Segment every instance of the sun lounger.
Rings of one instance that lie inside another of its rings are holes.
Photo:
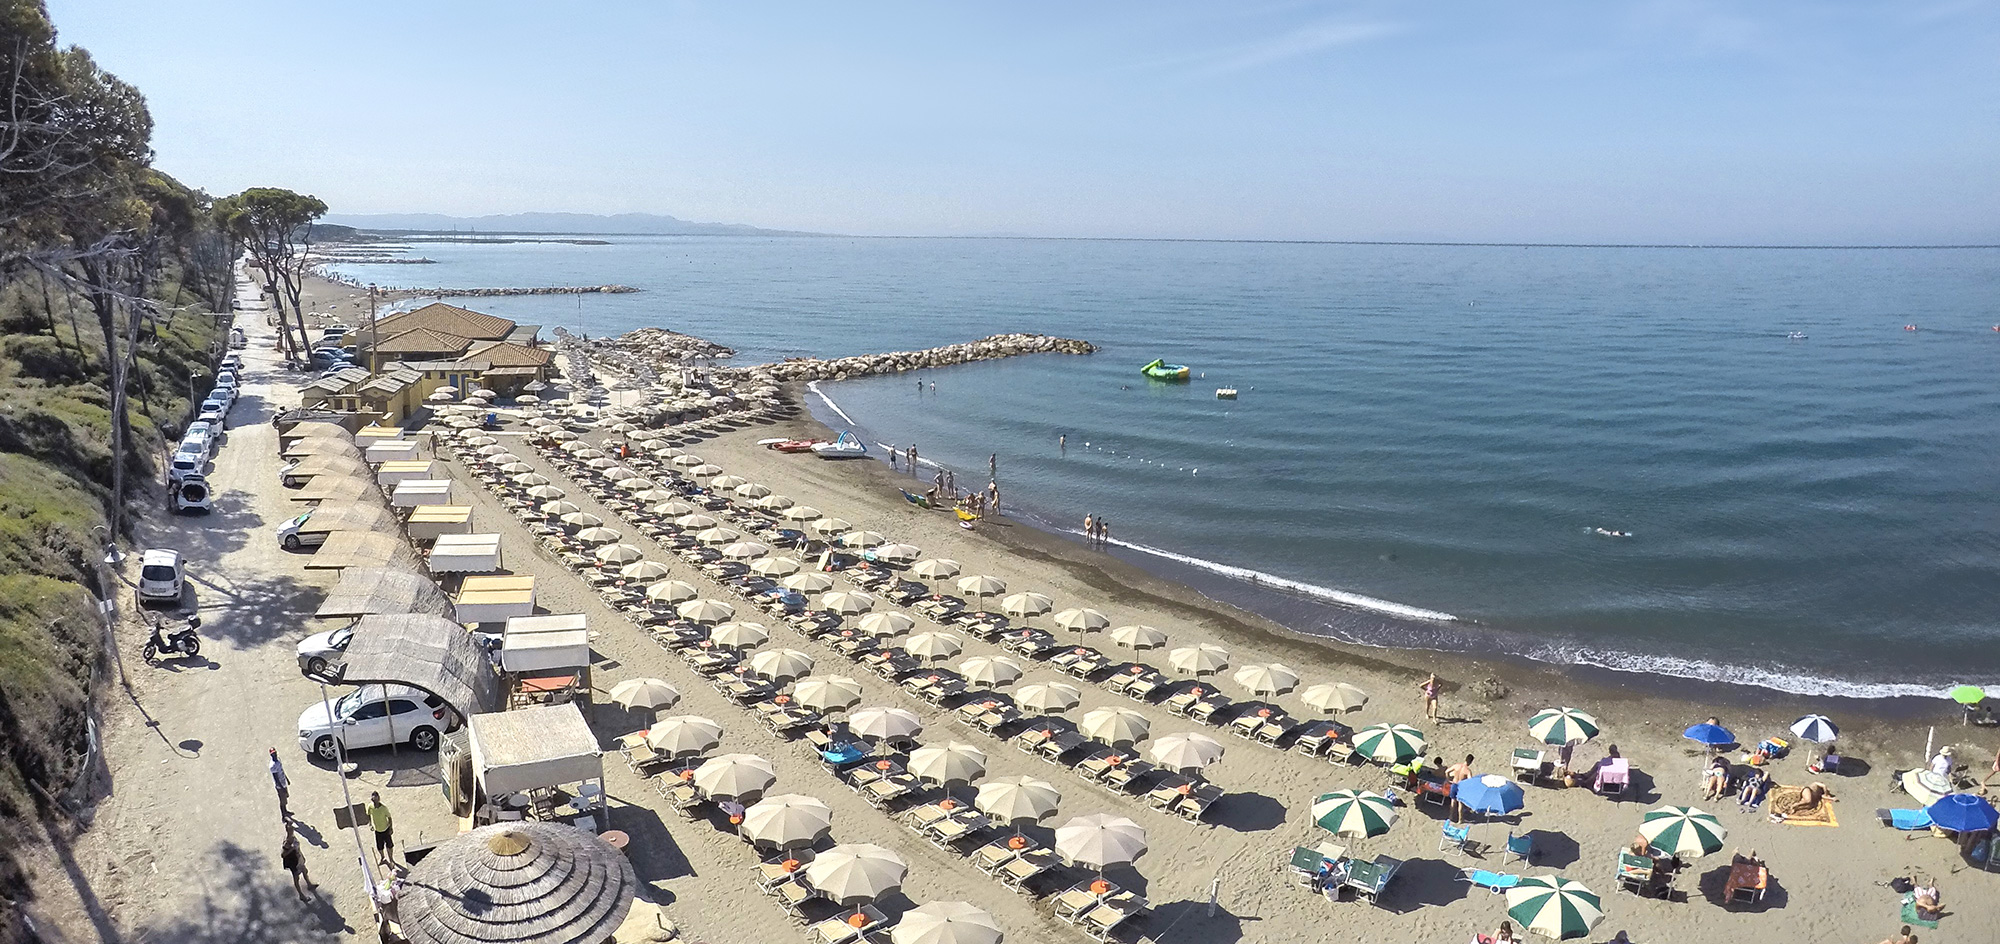
[[[1187,716],[1194,721],[1205,724],[1215,724],[1217,715],[1233,704],[1231,700],[1219,694],[1214,694],[1199,699],[1188,709]]]
[[[1075,922],[1085,933],[1095,940],[1104,941],[1109,940],[1116,926],[1134,916],[1135,912],[1131,912],[1106,904],[1100,904],[1081,915]]]
[[[1140,760],[1128,760],[1108,769],[1100,778],[1100,782],[1111,789],[1124,793],[1132,793],[1142,778],[1158,769],[1155,764]]]
[[[1001,708],[981,714],[975,721],[975,725],[990,734],[998,735],[1000,729],[1020,719],[1022,715],[1020,711],[1012,706],[1002,706]]]
[[[783,852],[751,868],[756,874],[759,887],[765,894],[774,894],[777,886],[791,881],[794,875],[806,864],[813,860],[814,854],[810,848],[802,848]],[[797,866],[787,867],[787,862],[796,862]]]
[[[1053,851],[1043,848],[1035,848],[1022,851],[999,867],[996,873],[1004,885],[1027,892],[1027,883],[1057,866],[1059,859]]]
[[[1883,826],[1907,831],[1924,830],[1933,827],[1932,819],[1926,810],[1894,809],[1883,808],[1875,811],[1876,816]]]
[[[1245,711],[1229,721],[1226,727],[1232,734],[1247,739],[1253,737],[1256,730],[1261,724],[1261,719],[1252,711]]]
[[[796,921],[804,922],[804,909],[813,900],[823,900],[823,895],[807,883],[804,872],[795,872],[790,880],[774,886],[773,893],[787,913]]]
[[[1092,742],[1078,731],[1063,731],[1044,741],[1036,749],[1036,753],[1045,760],[1051,763],[1062,763],[1062,757]]]
[[[1642,896],[1653,883],[1655,874],[1655,861],[1649,856],[1643,856],[1621,851],[1617,857],[1616,879],[1621,890],[1631,891]]]
[[[1345,886],[1354,890],[1358,897],[1364,897],[1372,904],[1379,905],[1380,897],[1400,868],[1402,861],[1385,856],[1379,856],[1372,862],[1354,861],[1350,863],[1348,879]]]
[[[1159,782],[1147,795],[1148,806],[1163,811],[1170,809],[1182,797],[1181,788],[1186,787],[1191,794],[1195,783],[1193,779],[1180,775],[1172,775]]]
[[[1009,836],[994,840],[974,851],[971,857],[972,864],[981,872],[992,875],[1005,864],[1013,859],[1022,851],[1010,847],[1008,843],[1013,837]]]
[[[1459,872],[1459,879],[1475,887],[1487,889],[1491,893],[1497,894],[1518,885],[1521,879],[1518,875],[1498,873],[1483,869],[1468,868]]]
[[[1724,886],[1725,904],[1734,904],[1740,902],[1751,903],[1760,902],[1768,885],[1768,869],[1754,860],[1742,860],[1733,864]]]
[[[1222,798],[1224,792],[1220,786],[1210,783],[1202,783],[1197,785],[1188,793],[1170,807],[1170,811],[1191,822],[1199,822],[1209,808]]]
[[[990,697],[976,697],[958,706],[954,711],[959,720],[969,724],[976,724],[978,719],[987,712],[996,710],[1009,703],[1006,699]]]
[[[1072,923],[1085,912],[1097,906],[1102,896],[1090,889],[1089,883],[1098,880],[1092,879],[1077,884],[1059,893],[1050,900],[1056,917]]]
[[[863,922],[858,927],[850,920],[854,913],[843,910],[842,914],[820,921],[812,926],[809,937],[813,944],[845,944],[865,940],[868,933],[881,927],[888,918],[873,905],[863,905],[859,912],[863,917]]]
[[[1202,695],[1197,693],[1194,688],[1174,694],[1161,703],[1168,711],[1177,714],[1184,714]]]
[[[906,773],[901,773],[882,778],[864,787],[859,791],[864,800],[878,809],[886,809],[895,801],[911,795],[917,790],[918,782],[914,776]]]
[[[1283,739],[1301,726],[1287,715],[1278,714],[1263,720],[1254,733],[1254,741],[1275,747]]]
[[[923,831],[926,836],[936,847],[948,849],[953,844],[984,833],[991,825],[985,816],[974,811],[965,811],[967,815],[954,815],[933,823]]]
[[[679,812],[690,821],[696,818],[695,811],[704,801],[692,783],[675,778],[670,780],[658,780],[659,791],[669,806]]]
[[[1149,701],[1158,690],[1170,683],[1170,679],[1163,674],[1155,671],[1134,678],[1128,682],[1124,690],[1125,695],[1136,700]]]

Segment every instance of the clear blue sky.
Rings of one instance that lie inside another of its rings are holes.
[[[62,40],[83,44],[150,98],[161,167],[214,193],[271,184],[317,193],[340,212],[658,211],[690,219],[842,233],[1265,238],[1721,242],[2000,242],[2000,10],[1988,0],[1547,2],[873,3],[176,0],[49,0]]]

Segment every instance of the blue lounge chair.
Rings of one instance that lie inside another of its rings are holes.
[[[1918,809],[1878,809],[1875,814],[1882,824],[1900,830],[1909,831],[1929,829],[1933,825],[1932,818],[1926,810]]]
[[[1474,868],[1469,868],[1459,872],[1459,878],[1476,887],[1485,888],[1491,893],[1497,894],[1517,886],[1521,880],[1521,876]]]
[[[1469,824],[1459,825],[1447,822],[1442,824],[1442,831],[1439,849],[1446,850],[1464,852],[1471,841]]]
[[[1510,831],[1505,846],[1505,856],[1512,857],[1524,862],[1530,862],[1535,854],[1534,842],[1530,833],[1523,833],[1517,836]]]

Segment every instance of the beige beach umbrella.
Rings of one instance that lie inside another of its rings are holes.
[[[555,428],[546,433],[547,438],[560,442],[578,441],[577,434],[569,430],[561,428]]]
[[[858,629],[876,637],[884,638],[899,635],[912,629],[915,625],[914,619],[902,613],[893,611],[869,612],[858,621]]]
[[[1010,616],[1028,618],[1048,613],[1053,607],[1053,600],[1046,595],[1034,592],[1023,592],[1008,596],[1002,601],[1003,612]]]
[[[638,547],[628,544],[609,544],[598,548],[594,553],[595,558],[601,562],[607,563],[624,564],[642,560],[644,555]]]
[[[723,729],[719,722],[700,716],[675,716],[657,720],[647,730],[646,743],[656,751],[675,757],[701,754],[715,747],[719,742]]]
[[[810,571],[793,574],[779,581],[780,587],[802,593],[817,593],[826,591],[834,585],[834,579],[826,573],[815,571]]]
[[[672,456],[680,451],[665,439],[655,439],[643,443],[641,448],[660,456]]]
[[[908,868],[904,860],[891,850],[874,844],[856,843],[838,845],[816,857],[805,866],[806,879],[812,888],[836,903],[850,905],[873,900],[900,889]]]
[[[599,526],[588,526],[577,532],[576,537],[579,541],[591,544],[611,544],[622,540],[622,533],[615,529]]]
[[[1022,709],[1046,713],[1059,713],[1074,707],[1081,701],[1081,691],[1076,687],[1062,682],[1034,684],[1022,687],[1015,695],[1016,702]]]
[[[1333,714],[1357,710],[1365,705],[1369,696],[1365,691],[1344,683],[1324,683],[1308,687],[1300,693],[1300,699],[1306,706],[1322,713]]]
[[[1130,745],[1146,738],[1150,730],[1150,724],[1146,716],[1129,708],[1117,707],[1105,707],[1091,710],[1084,715],[1078,729],[1086,736],[1113,746]]]
[[[912,774],[925,781],[940,785],[955,781],[970,782],[984,775],[987,763],[987,755],[973,745],[953,740],[943,745],[927,745],[912,751],[907,769]]]
[[[849,719],[849,729],[855,735],[871,741],[914,738],[923,731],[922,720],[914,713],[905,709],[886,707],[870,707],[851,712]]]
[[[837,542],[848,549],[865,549],[877,547],[887,543],[887,537],[880,532],[869,530],[850,530],[842,533]]]
[[[714,489],[732,490],[747,484],[747,480],[735,475],[725,475],[716,477],[710,484]]]
[[[588,443],[580,440],[571,440],[560,444],[556,448],[569,455],[584,459],[588,459],[601,457],[603,453]],[[560,425],[551,420],[543,420],[539,425],[543,427],[554,427]]]
[[[565,515],[580,513],[582,508],[574,503],[563,499],[558,495],[540,506],[540,511],[545,515],[556,517],[559,521]],[[553,486],[542,486],[541,489],[551,489]]]
[[[1297,686],[1300,680],[1297,672],[1279,663],[1245,665],[1238,669],[1232,676],[1237,683],[1256,695],[1276,695],[1291,691]]]
[[[709,515],[696,512],[683,515],[674,520],[675,525],[684,530],[702,530],[714,528],[719,525],[718,520]]]
[[[756,755],[739,753],[722,755],[708,760],[695,769],[693,781],[696,787],[708,796],[735,799],[758,796],[776,781],[776,775],[770,761]]]
[[[601,470],[600,475],[605,481],[616,483],[638,477],[638,472],[625,466],[619,465]]]
[[[703,459],[697,455],[686,453],[683,454],[676,456],[670,460],[674,466],[684,468],[690,468],[704,464]]]
[[[1148,650],[1162,647],[1169,641],[1166,633],[1148,625],[1128,625],[1115,628],[1110,634],[1112,641],[1119,646],[1136,650]]]
[[[499,472],[509,475],[517,475],[535,472],[535,467],[509,454],[504,454],[491,460]]]
[[[833,812],[827,804],[815,797],[798,794],[787,794],[766,798],[745,808],[740,831],[743,836],[753,842],[785,848],[813,845],[830,835]]]
[[[1024,667],[1015,660],[1005,657],[974,656],[961,661],[957,668],[969,685],[991,688],[1010,684],[1023,676]]]
[[[671,518],[676,518],[694,513],[694,506],[682,500],[669,500],[653,506],[650,510],[655,514]]]
[[[783,495],[777,494],[768,494],[754,501],[755,508],[768,512],[780,512],[790,508],[794,505],[793,500]]]
[[[793,505],[781,511],[779,516],[787,520],[800,521],[809,521],[822,517],[822,512],[810,506],[798,505]]]
[[[819,608],[837,615],[850,616],[868,612],[873,607],[874,601],[870,595],[856,591],[836,591],[823,594],[819,601]]]
[[[622,578],[630,580],[652,581],[666,577],[670,571],[667,565],[658,561],[641,560],[621,566],[619,573]]]
[[[1211,737],[1198,733],[1176,733],[1167,735],[1153,742],[1149,752],[1153,761],[1161,766],[1185,773],[1202,769],[1216,762],[1223,756],[1224,750],[1222,745]]]
[[[602,526],[604,523],[602,518],[594,514],[577,509],[565,514],[559,519],[565,525],[578,528],[594,528]],[[578,508],[572,504],[571,508]]]
[[[514,401],[519,405],[529,407],[538,407],[541,398],[536,395],[524,393],[516,396]]]
[[[478,437],[489,441],[475,449],[475,454],[485,457],[510,453],[508,447],[501,445],[491,437]]]
[[[936,662],[951,658],[963,649],[963,644],[961,640],[949,634],[937,632],[928,632],[912,636],[905,643],[903,647],[906,652],[913,656],[928,662]]]
[[[1229,663],[1229,653],[1225,648],[1208,643],[1203,643],[1196,646],[1177,648],[1169,652],[1169,665],[1177,672],[1184,675],[1203,676],[1216,674],[1227,668]]]
[[[675,499],[679,493],[669,489],[654,487],[639,492],[633,495],[634,500],[644,503],[651,503],[664,502]]]
[[[919,560],[909,568],[909,573],[920,579],[935,581],[950,578],[959,575],[961,567],[959,561],[943,558]]]
[[[672,707],[682,697],[677,689],[662,679],[654,678],[637,678],[623,681],[613,686],[609,693],[613,702],[626,708],[659,710]]]
[[[897,562],[913,561],[921,555],[921,549],[913,545],[902,543],[888,543],[876,547],[872,550],[877,560]]]
[[[736,649],[751,648],[762,644],[769,640],[769,630],[760,623],[745,621],[730,621],[717,624],[710,632],[709,637],[716,645]]]
[[[768,496],[773,493],[768,486],[756,483],[740,483],[730,487],[737,498],[752,501]]]
[[[960,901],[931,901],[905,912],[889,933],[889,944],[1001,944],[1004,934],[996,919],[989,913],[969,903]]]
[[[770,553],[771,549],[768,545],[754,541],[739,541],[722,546],[720,553],[726,558],[737,560],[749,560],[762,557]]]
[[[1102,870],[1108,866],[1129,864],[1147,852],[1147,835],[1145,829],[1129,818],[1099,813],[1074,818],[1055,830],[1055,850],[1068,864]]]
[[[851,522],[843,518],[835,517],[825,517],[814,521],[807,525],[807,529],[822,538],[829,540],[837,540],[846,533],[852,531],[854,526]]]
[[[680,616],[693,622],[710,624],[723,622],[733,617],[735,611],[732,605],[723,601],[711,599],[697,599],[678,604],[676,611]]]
[[[1107,616],[1100,611],[1089,608],[1071,608],[1056,613],[1052,620],[1058,628],[1081,633],[1101,631],[1109,626],[1110,622]]]
[[[855,678],[839,675],[813,677],[800,680],[795,686],[792,694],[795,701],[803,706],[824,712],[844,711],[858,703],[863,696],[863,685]]]
[[[525,491],[530,498],[546,502],[550,502],[566,498],[566,491],[558,486],[549,485],[531,487]]]
[[[530,472],[522,474],[514,475],[511,479],[513,484],[523,487],[531,487],[551,484],[549,479],[540,473]]]
[[[642,493],[653,489],[655,484],[652,480],[639,476],[635,476],[620,479],[615,482],[616,487],[622,490],[633,493]],[[635,494],[635,498],[639,497]]]
[[[1000,594],[1005,592],[1007,585],[1000,578],[988,575],[973,575],[961,578],[955,583],[960,592],[981,598]]]
[[[722,468],[716,465],[703,463],[686,470],[686,474],[697,479],[713,476],[723,472]]]
[[[787,648],[759,651],[749,659],[749,668],[753,674],[769,679],[795,679],[810,673],[815,663],[811,655],[799,650]]]
[[[698,532],[695,537],[697,541],[705,545],[726,545],[740,540],[743,536],[739,531],[725,527],[711,527]]]
[[[797,559],[789,557],[765,557],[754,561],[749,566],[751,571],[765,577],[782,577],[797,573],[802,565]]]
[[[498,442],[497,438],[490,435],[479,434],[469,437],[464,440],[465,445],[473,447],[483,447],[493,445]]]
[[[695,599],[698,595],[698,590],[690,584],[681,581],[667,580],[646,587],[646,596],[649,600],[671,604]]]
[[[1016,776],[991,779],[982,784],[974,801],[975,808],[993,818],[1018,826],[1041,821],[1056,813],[1062,796],[1054,784],[1027,776]]]
[[[617,459],[606,456],[600,455],[590,459],[585,463],[587,467],[597,470],[603,470],[620,467],[620,463]]]

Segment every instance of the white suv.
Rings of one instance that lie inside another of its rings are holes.
[[[422,752],[436,749],[440,733],[457,727],[457,713],[439,697],[409,686],[368,684],[330,702],[314,702],[299,715],[297,729],[299,749],[330,762],[336,760],[339,751],[402,744]]]
[[[140,573],[136,593],[140,602],[168,602],[179,603],[183,594],[184,577],[180,555],[177,551],[157,549],[145,551],[142,555]]]

